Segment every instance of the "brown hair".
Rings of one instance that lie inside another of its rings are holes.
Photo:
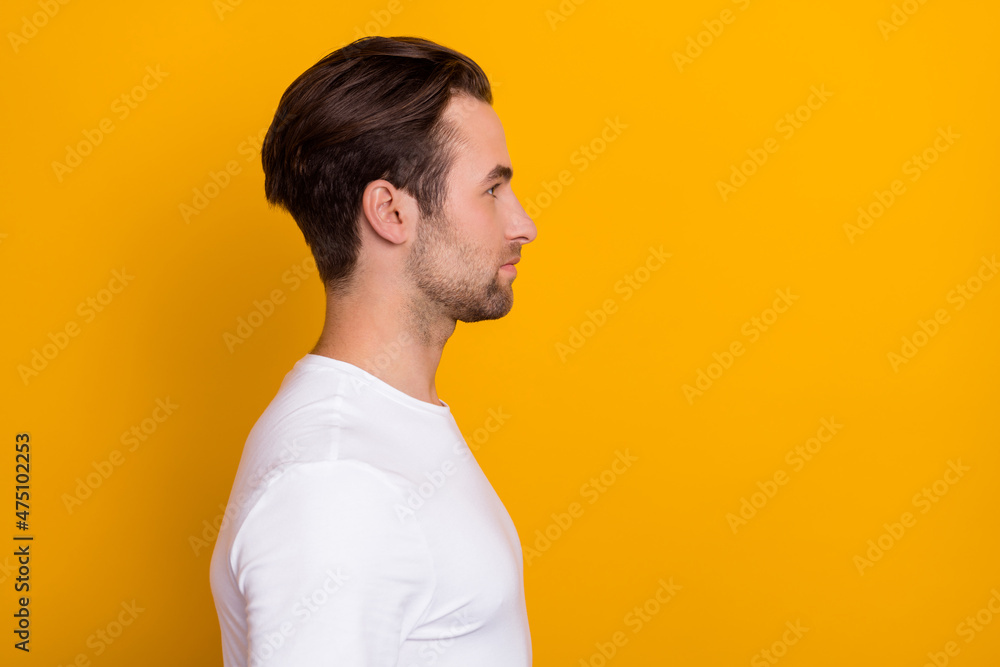
[[[493,97],[487,76],[473,60],[453,50],[419,37],[363,37],[329,54],[299,76],[283,93],[261,149],[267,201],[290,212],[315,257],[320,277],[329,291],[346,287],[351,281],[361,243],[358,222],[364,188],[373,180],[384,179],[415,197],[422,217],[432,217],[441,211],[447,196],[447,176],[454,157],[455,128],[441,121],[443,112],[453,94],[464,93],[492,105]]]

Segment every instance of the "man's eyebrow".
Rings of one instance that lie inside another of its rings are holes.
[[[513,171],[511,167],[499,164],[497,164],[492,170],[492,171],[483,178],[481,182],[482,185],[486,185],[499,179],[508,182],[513,178]]]

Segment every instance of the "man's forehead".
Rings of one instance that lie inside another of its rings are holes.
[[[481,112],[485,109],[493,110],[491,106],[485,102],[469,94],[460,92],[452,95],[446,108],[446,113],[457,119],[462,119]]]
[[[498,117],[490,105],[467,95],[454,95],[445,111],[447,121],[454,123],[458,149],[458,160],[465,177],[479,182],[499,164],[509,166],[509,161],[503,129]]]

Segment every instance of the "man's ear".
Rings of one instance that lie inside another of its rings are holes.
[[[403,243],[414,235],[418,214],[418,206],[414,198],[388,181],[380,179],[368,183],[363,193],[362,202],[362,209],[367,222],[377,234],[388,241],[397,244]]]

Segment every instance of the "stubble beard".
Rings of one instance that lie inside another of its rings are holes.
[[[513,295],[510,280],[499,275],[497,263],[504,258],[483,255],[458,237],[455,224],[441,214],[429,218],[421,218],[414,244],[406,263],[406,275],[411,279],[424,303],[414,303],[413,307],[429,317],[436,311],[455,321],[474,322],[502,318],[512,309]]]

